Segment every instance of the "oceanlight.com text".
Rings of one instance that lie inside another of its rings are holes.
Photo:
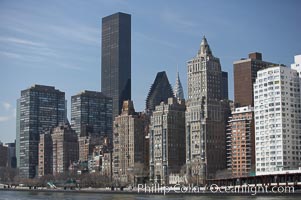
[[[221,193],[228,194],[246,194],[255,195],[259,193],[294,193],[294,187],[292,186],[275,186],[271,187],[265,186],[252,186],[247,184],[239,186],[218,186],[217,184],[213,184],[209,186],[205,185],[204,187],[201,187],[193,185],[183,185],[177,184],[173,186],[165,186],[158,184],[147,185],[145,184],[138,184],[138,193],[153,194],[160,194],[177,193],[181,194],[190,193],[206,193],[219,194],[217,193],[223,194]]]

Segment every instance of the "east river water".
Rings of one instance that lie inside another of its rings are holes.
[[[178,200],[217,200],[221,199],[226,200],[247,200],[251,199],[256,200],[301,200],[300,195],[284,196],[261,196],[257,195],[253,196],[251,195],[233,196],[227,195],[223,196],[219,195],[185,195],[179,194],[165,195],[154,195],[134,194],[136,193],[130,194],[116,194],[94,193],[90,193],[68,192],[50,192],[28,191],[8,191],[0,190],[0,200],[23,200],[27,199],[36,200],[45,200],[49,199],[68,200],[113,200],[163,200],[167,199]]]

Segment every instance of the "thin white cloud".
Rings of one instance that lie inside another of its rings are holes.
[[[185,35],[194,36],[198,36],[202,37],[202,34],[201,34],[197,31],[200,30],[200,24],[204,24],[204,21],[206,24],[206,20],[202,21],[203,22],[197,21],[196,21],[187,17],[176,12],[168,11],[170,10],[166,10],[162,12],[159,15],[163,23],[164,23],[170,28],[178,33],[184,33]],[[207,28],[206,31],[208,31]]]
[[[57,57],[57,53],[52,49],[48,48],[46,44],[30,40],[22,38],[0,36],[0,44],[3,43],[8,49],[12,49],[14,51],[0,51],[0,55],[10,58],[18,60],[33,62],[38,62],[42,61],[47,57],[53,57],[53,56]]]
[[[17,59],[22,58],[22,55],[15,53],[4,51],[0,51],[0,56],[4,56],[10,58]]]
[[[45,26],[42,24],[31,24],[29,23],[25,25],[16,26],[12,26],[4,27],[12,31],[17,32],[30,37],[38,38],[42,40],[52,40],[57,37],[62,38],[68,40],[72,40],[76,42],[79,42],[83,44],[92,45],[99,45],[100,33],[100,29],[94,28],[70,21],[69,23],[59,25],[55,24]],[[46,44],[33,41],[16,38],[0,38],[0,41],[13,42],[16,44],[27,44],[32,46],[41,47],[46,46]],[[33,29],[37,27],[37,26],[42,27],[37,30]]]
[[[154,37],[147,35],[143,33],[137,32],[132,33],[134,34],[134,38],[136,38],[144,40],[148,40],[148,41],[156,43],[161,45],[166,46],[173,48],[174,48],[178,47],[173,43],[169,42],[165,40],[158,39]]]
[[[51,31],[57,35],[78,41],[79,42],[91,45],[98,45],[98,42],[100,37],[100,33],[98,29],[94,29],[90,27],[82,26],[84,25],[65,26],[53,25],[48,26],[48,27],[50,30]]]
[[[166,10],[161,14],[161,18],[166,22],[177,27],[181,28],[185,27],[186,28],[190,27],[191,28],[196,27],[198,24],[189,19],[187,19],[180,15],[175,12],[173,12]]]
[[[26,54],[22,54],[13,52],[5,51],[0,51],[0,57],[6,57],[10,59],[13,59],[21,61],[32,62],[40,62],[44,60],[44,58],[40,56],[32,54],[34,55],[34,56]]]
[[[4,36],[0,37],[0,42],[12,43],[20,45],[24,45],[35,46],[40,47],[45,46],[44,44],[36,42],[29,40],[17,38],[11,37],[2,37]]]
[[[61,68],[72,70],[80,71],[84,71],[85,69],[74,64],[64,63],[57,63],[57,66]]]
[[[15,107],[13,110],[13,118],[16,118],[16,112],[17,112]]]
[[[11,116],[0,116],[0,122],[3,122],[8,121],[14,118],[12,117],[14,116],[9,115]]]
[[[8,102],[2,102],[2,106],[7,113],[11,113],[9,114],[0,116],[0,122],[3,122],[11,120],[15,118],[16,114],[16,110],[17,109],[13,108],[12,104],[11,104]]]
[[[72,49],[74,45],[81,45],[100,46],[100,28],[96,28],[82,24],[72,19],[64,19],[56,24],[42,23],[38,20],[24,20],[32,16],[18,10],[10,10],[4,17],[4,24],[0,24],[0,28],[8,30],[15,33],[14,36],[0,35],[0,46],[5,47],[5,48],[0,49],[0,57],[7,59],[13,62],[22,62],[33,63],[29,67],[38,68],[43,68],[53,62],[53,67],[55,68],[80,71],[84,71],[86,69],[78,65],[84,65],[83,62],[90,62],[90,60],[85,61],[81,58],[79,62],[77,58],[67,58],[64,55],[65,50],[70,54],[78,49]],[[63,44],[61,41],[66,41],[70,43],[72,47]]]
[[[6,102],[2,102],[2,105],[6,111],[9,111],[12,107],[12,105],[10,103]]]

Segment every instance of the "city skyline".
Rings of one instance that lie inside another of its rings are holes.
[[[16,137],[16,122],[15,113],[16,103],[21,91],[35,84],[51,85],[64,92],[68,101],[68,117],[70,121],[71,96],[81,90],[91,90],[100,91],[100,58],[101,18],[117,12],[123,12],[132,14],[132,97],[137,111],[144,110],[145,100],[154,77],[158,71],[166,71],[171,83],[174,87],[178,65],[185,96],[187,99],[187,73],[186,62],[194,55],[198,48],[195,44],[200,44],[203,34],[208,38],[212,51],[220,58],[223,69],[229,73],[229,98],[233,100],[233,62],[255,51],[263,53],[263,60],[284,64],[288,66],[293,63],[294,55],[301,53],[301,47],[297,43],[301,30],[298,26],[298,21],[301,17],[297,9],[300,1],[269,1],[247,4],[247,2],[233,1],[222,2],[190,1],[183,6],[179,1],[154,2],[126,1],[101,1],[90,3],[75,1],[71,10],[69,1],[50,3],[29,1],[25,2],[18,2],[2,1],[0,5],[0,44],[0,63],[3,68],[0,79],[1,88],[0,107],[0,142],[12,142]],[[249,10],[257,10],[253,13],[245,12],[245,6],[249,5]],[[214,7],[219,12],[212,12],[210,8]]]

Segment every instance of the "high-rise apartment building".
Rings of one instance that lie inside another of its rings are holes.
[[[20,138],[19,152],[20,160],[20,176],[24,178],[31,178],[35,177],[38,173],[38,146],[40,133],[46,132],[57,126],[61,123],[65,123],[66,119],[65,108],[65,93],[58,90],[50,86],[34,85],[28,89],[21,91],[20,106],[20,136],[16,136]]]
[[[167,104],[161,102],[152,113],[151,117],[150,130],[150,180],[156,183],[165,184],[169,184],[168,178],[170,174],[175,173],[180,173],[181,169],[185,163],[185,130],[185,102],[180,100],[178,101],[174,98],[169,98]]]
[[[300,141],[301,137],[301,126],[300,83],[300,79],[297,72],[287,67],[277,66],[258,71],[256,81],[254,84],[254,105],[255,129],[256,175],[266,174],[277,171],[296,169],[300,166],[301,155],[300,154],[301,145]]]
[[[253,83],[255,82],[258,70],[264,69],[270,66],[276,65],[276,64],[269,62],[263,61],[262,58],[262,54],[257,52],[254,52],[249,54],[249,58],[247,59],[244,58],[238,61],[235,61],[233,65],[234,69],[234,96],[235,104],[239,105],[240,106],[247,106],[251,105],[252,106],[254,105],[253,96]]]
[[[249,106],[239,107],[232,111],[232,117],[229,118],[229,122],[227,134],[227,166],[231,173],[232,177],[239,177],[253,175],[255,171],[255,138],[254,131],[253,108]]]
[[[295,55],[294,58],[294,62],[295,63],[291,64],[291,69],[293,69],[297,71],[299,75],[300,79],[301,77],[301,55]],[[301,80],[300,82],[300,89],[301,87]]]
[[[205,37],[203,37],[198,54],[192,59],[187,62],[188,78],[188,98],[186,104],[187,107],[186,112],[186,162],[189,175],[198,177],[196,182],[204,184],[207,178],[214,178],[218,170],[226,169],[226,151],[225,144],[226,128],[225,109],[222,101],[222,89],[221,91],[222,73],[219,59],[213,56],[211,49]]]
[[[174,94],[165,71],[163,71],[157,73],[155,80],[150,89],[146,100],[146,111],[151,112],[154,110],[155,110],[155,106],[159,105],[162,101],[167,104],[168,98],[173,97],[174,97]]]
[[[85,90],[76,95],[71,97],[71,126],[78,136],[87,136],[92,133],[99,136],[99,137],[103,137],[107,136],[112,140],[112,99],[104,95],[102,92],[88,91]]]
[[[247,107],[254,107],[254,96],[253,85],[256,79],[257,75],[257,71],[276,65],[275,63],[267,62],[262,60],[262,54],[257,52],[249,53],[249,58],[246,59],[244,58],[238,61],[235,61],[233,65],[234,75],[234,89],[235,105],[237,109],[241,109]],[[255,154],[255,141],[254,137],[255,133],[255,128],[251,128],[249,133],[252,138],[251,140],[245,142],[250,142],[249,145],[252,149],[251,154],[251,160],[245,157],[244,158],[248,160],[240,159],[238,157],[234,158],[240,160],[235,163],[231,162],[232,175],[234,176],[245,175],[249,173],[254,174]],[[246,128],[243,123],[242,126],[238,126],[233,130],[236,130],[236,133],[241,133],[246,132]],[[244,150],[240,145],[236,145],[237,149],[235,151],[237,152],[233,155],[240,155],[245,154]],[[251,168],[249,168],[249,164],[245,169],[242,169],[245,163],[241,162],[251,163]],[[246,119],[248,123],[254,125],[254,116],[250,121]],[[251,114],[250,112],[246,112],[245,115],[250,116]],[[231,139],[237,139],[236,137]],[[234,137],[236,135],[231,135]],[[228,167],[229,169],[229,162]],[[234,140],[231,141],[234,142]]]
[[[75,132],[68,123],[64,125],[61,125],[53,129],[51,134],[52,140],[52,164],[53,174],[55,175],[61,173],[67,172],[71,163],[72,163],[78,160],[79,151],[78,140],[77,134]]]
[[[119,12],[112,15],[102,18],[102,37],[101,64],[101,91],[107,96],[113,98],[113,118],[120,114],[122,106],[124,100],[131,100],[131,15]]]
[[[137,170],[144,170],[144,123],[143,119],[140,114],[135,112],[134,107],[132,101],[124,101],[122,111],[120,115],[115,118],[113,129],[113,178],[118,181],[122,183],[134,182],[135,174]]]
[[[294,56],[294,62],[295,63],[291,64],[291,69],[292,69],[296,70],[299,74],[300,78],[301,76],[301,55],[298,55]]]

